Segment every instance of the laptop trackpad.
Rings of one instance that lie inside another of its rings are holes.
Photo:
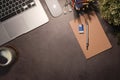
[[[9,36],[11,36],[9,37],[13,39],[14,38],[21,35],[21,34],[26,33],[27,29],[27,27],[25,27],[26,25],[23,18],[19,19],[15,18],[17,19],[12,19],[5,22],[4,25],[5,28],[8,33]]]
[[[9,41],[10,39],[10,38],[7,33],[5,29],[1,24],[0,27],[0,45],[4,43]]]

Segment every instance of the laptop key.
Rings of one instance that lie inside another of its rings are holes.
[[[8,15],[10,13],[6,11],[5,14]]]
[[[16,12],[14,12],[6,16],[1,18],[0,20],[1,22],[6,20],[7,19],[8,19],[16,15]]]
[[[2,2],[0,2],[0,5],[2,5]]]
[[[2,6],[0,4],[0,9],[2,9]]]
[[[17,10],[18,15],[20,13],[22,12],[19,10]]]
[[[9,13],[12,13],[12,10],[9,10]]]

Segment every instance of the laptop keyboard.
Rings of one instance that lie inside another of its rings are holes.
[[[0,0],[0,21],[2,22],[14,16],[16,16],[16,15],[21,13],[29,9],[29,8],[33,8],[31,7],[35,6],[35,4],[34,0]]]

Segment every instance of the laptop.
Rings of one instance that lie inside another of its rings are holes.
[[[11,40],[16,38],[17,37],[34,29],[48,22],[49,20],[46,13],[45,12],[39,0],[0,0],[0,45],[1,45]]]

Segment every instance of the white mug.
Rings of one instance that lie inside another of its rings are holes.
[[[0,50],[0,66],[2,66],[2,67],[10,65],[13,61],[16,56],[16,55],[15,51],[11,48],[7,47],[1,47]]]

